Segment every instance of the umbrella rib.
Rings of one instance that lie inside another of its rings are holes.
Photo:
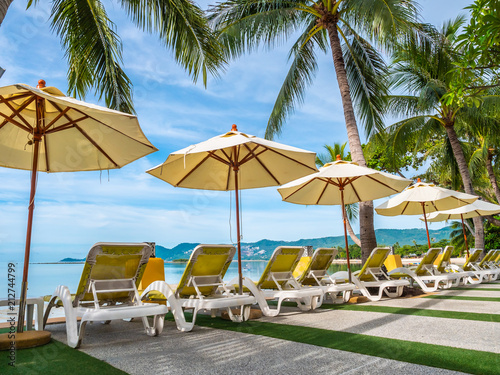
[[[153,145],[145,143],[134,138],[110,126],[95,118],[91,116],[86,115],[85,113],[75,108],[71,108],[75,111],[85,116],[114,131],[130,139],[147,147],[152,149],[157,150]]]
[[[241,165],[251,160],[257,156],[254,152],[259,146],[257,143],[256,147],[252,150],[251,151],[247,144],[245,144],[245,146],[249,151],[249,152],[240,162],[239,160],[239,165]],[[266,150],[264,150],[257,155],[259,155],[263,152]]]
[[[17,110],[10,105],[4,98],[0,96],[0,103],[4,103],[12,112],[11,116],[8,116],[2,113],[0,115],[5,118],[5,122],[1,125],[4,126],[6,122],[10,122],[15,125],[31,133],[33,131],[33,127],[30,124],[20,113],[24,109],[35,100],[35,95],[28,100],[23,103]],[[24,125],[21,124],[14,119],[16,116],[20,118],[24,124]]]
[[[352,189],[354,192],[356,196],[358,201],[361,202],[362,200],[353,184],[352,183],[353,181],[357,179],[358,178],[354,178],[356,179],[350,180],[348,184],[351,185]]]
[[[30,92],[28,93],[16,95],[15,94],[12,96],[8,98],[3,98],[5,97],[1,96],[0,97],[3,101],[11,101],[21,99],[23,98],[32,96],[32,97],[36,96],[32,93]]]
[[[44,147],[45,152],[45,156],[46,168],[47,172],[50,171],[49,161],[48,156],[47,141],[47,137],[43,137]]]
[[[364,177],[367,177],[376,182],[390,189],[391,190],[392,190],[397,193],[399,191],[386,184],[382,182],[371,176],[367,175]]]
[[[439,211],[437,207],[436,206],[434,201],[432,201],[430,202],[436,211]]]
[[[229,190],[230,176],[231,172],[231,168],[232,168],[230,164],[228,166],[227,180],[226,183],[226,189],[224,190],[228,191]]]
[[[56,107],[56,109],[60,112],[50,123],[45,126],[44,131],[48,129],[49,128],[63,116],[68,120],[71,122],[74,121],[65,114],[72,108],[70,107],[66,107],[62,112],[59,107]]]
[[[254,153],[252,149],[251,151],[247,144],[244,144],[244,145],[247,149],[253,156],[253,157],[261,166],[274,180],[278,185],[282,185],[281,184],[278,180],[263,163]],[[250,160],[249,158],[247,161]]]
[[[294,191],[286,197],[281,200],[283,200],[285,201],[293,195],[298,192],[302,189],[306,187],[308,185],[316,179],[314,178],[310,180],[303,185],[301,187]]]
[[[273,149],[266,146],[260,145],[266,149],[266,150],[271,151],[285,158],[295,162],[305,167],[314,171],[315,172],[317,172],[317,169],[309,166],[293,158],[283,154]]]
[[[318,205],[327,188],[329,184],[327,183],[326,183],[318,199],[315,204]]]
[[[96,149],[100,152],[112,163],[117,167],[119,167],[117,163],[97,144],[78,124],[74,124],[74,125],[76,128]]]
[[[180,180],[173,186],[177,186],[180,184],[201,165],[209,158],[212,156],[209,154],[208,154],[193,168]]]
[[[46,131],[45,134],[50,134],[56,132],[67,130],[73,127],[75,127],[79,125],[77,123],[86,119],[90,117],[86,116],[83,116],[75,120],[70,120],[72,121],[63,124],[59,126]]]
[[[410,202],[408,202],[410,201],[406,202],[406,204],[401,213],[401,214],[405,214],[404,213]]]
[[[231,165],[231,163],[230,162],[225,160],[219,156],[215,154],[215,151],[208,151],[209,156],[222,163],[227,165]],[[229,157],[221,148],[221,150],[228,159],[229,159]]]

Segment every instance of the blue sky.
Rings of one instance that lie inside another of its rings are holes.
[[[134,98],[140,124],[146,135],[159,151],[117,171],[39,174],[32,242],[32,261],[58,260],[65,256],[83,257],[93,243],[100,241],[152,241],[168,247],[184,242],[231,243],[229,220],[230,200],[234,200],[234,195],[226,192],[210,192],[176,188],[143,172],[165,160],[169,153],[230,130],[231,124],[236,123],[240,131],[263,137],[269,114],[288,68],[287,61],[288,43],[271,51],[264,50],[232,62],[220,79],[210,79],[207,90],[200,84],[195,85],[184,71],[176,65],[170,52],[161,45],[156,37],[147,35],[135,28],[117,3],[106,2],[107,9],[123,42],[124,68],[134,84]],[[47,2],[25,11],[25,1],[14,1],[0,30],[0,66],[8,70],[0,80],[0,86],[23,82],[35,86],[39,79],[45,79],[48,85],[67,91],[66,64],[59,40],[50,30]],[[338,235],[342,234],[340,207],[305,207],[282,202],[275,188],[247,190],[242,193],[243,215],[243,241],[250,242],[262,239],[290,240]],[[313,86],[308,89],[304,102],[289,119],[282,135],[277,141],[320,153],[325,143],[343,142],[347,140],[341,104],[330,54],[319,56],[319,69]],[[29,190],[29,172],[0,168],[0,256],[2,260],[21,260],[24,250]],[[425,21],[438,25],[462,12],[471,0],[420,0]],[[391,218],[375,215],[375,228],[405,228],[424,227],[417,217],[401,217]],[[86,101],[98,103],[97,99],[89,95]],[[430,228],[439,229],[442,224],[435,224]],[[209,1],[202,1],[201,6],[205,8]],[[232,240],[236,239],[234,222]]]

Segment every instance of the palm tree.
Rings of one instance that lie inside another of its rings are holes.
[[[343,160],[350,160],[350,155],[345,154],[345,149],[348,143],[346,142],[342,144],[335,142],[333,146],[328,145],[324,145],[326,152],[322,154],[318,154],[316,158],[316,166],[321,167],[328,163],[336,161],[338,155]],[[356,235],[353,229],[352,230],[351,222],[357,220],[359,212],[359,208],[358,204],[347,204],[345,206],[347,219],[346,224],[347,230],[351,239],[356,245],[361,246],[361,241]]]
[[[463,16],[444,24],[440,33],[429,25],[425,36],[414,34],[408,37],[396,50],[393,54],[393,64],[390,71],[393,89],[406,91],[408,95],[396,95],[389,98],[389,107],[395,114],[404,116],[408,118],[389,127],[390,143],[396,154],[403,154],[407,151],[406,142],[410,141],[415,142],[417,151],[420,145],[432,139],[436,140],[440,138],[446,137],[457,165],[465,192],[469,194],[475,194],[466,156],[462,147],[462,142],[457,133],[457,129],[467,129],[490,121],[489,116],[485,116],[487,106],[494,106],[499,100],[491,99],[483,103],[480,108],[461,106],[453,103],[449,104],[443,97],[454,88],[450,87],[452,80],[452,75],[448,73],[454,68],[454,63],[460,59],[460,52],[456,47],[458,31],[464,22]],[[475,234],[475,247],[484,249],[484,226],[481,218],[474,218]]]
[[[295,0],[229,0],[210,8],[210,18],[215,29],[220,32],[220,40],[225,45],[228,57],[235,58],[247,51],[252,51],[262,43],[272,47],[301,31],[289,54],[291,65],[273,108],[266,131],[266,138],[271,139],[282,131],[282,127],[287,117],[293,112],[295,105],[303,100],[305,89],[312,81],[317,69],[316,49],[326,53],[330,47],[341,97],[352,159],[362,166],[366,166],[355,116],[353,100],[358,111],[358,115],[368,133],[382,126],[383,95],[387,90],[386,82],[383,78],[386,68],[383,58],[369,41],[374,41],[385,47],[390,47],[395,38],[412,26],[417,14],[413,0],[317,0],[313,1]],[[376,244],[373,222],[373,202],[365,202],[360,205],[360,228],[363,262]]]
[[[132,83],[122,68],[122,43],[115,31],[116,27],[108,17],[104,6],[100,0],[81,1],[65,0],[52,0],[52,7],[50,17],[52,30],[60,37],[68,62],[69,94],[83,99],[89,90],[94,89],[101,100],[103,96],[108,107],[130,113],[134,112],[132,100]],[[205,86],[208,74],[217,75],[217,70],[223,62],[219,46],[208,25],[203,11],[190,0],[169,1],[157,0],[142,2],[127,0],[121,0],[120,3],[136,26],[146,32],[157,34],[163,44],[173,51],[175,60],[190,74],[195,82],[201,74]],[[12,0],[0,0],[0,26],[4,18]],[[28,7],[37,2],[39,0],[29,0]]]

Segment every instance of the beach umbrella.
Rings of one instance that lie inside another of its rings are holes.
[[[210,190],[235,191],[239,282],[239,292],[242,293],[242,279],[240,233],[239,190],[281,185],[294,179],[316,171],[315,162],[315,153],[249,135],[238,131],[235,124],[230,132],[214,137],[208,140],[185,148],[170,154],[164,163],[147,171],[151,175],[161,179],[176,187]]]
[[[427,213],[452,209],[467,205],[476,201],[479,197],[463,193],[454,191],[436,186],[437,185],[424,183],[418,179],[416,183],[410,186],[404,191],[375,208],[377,213],[384,216],[413,215],[423,214],[426,230],[429,249],[431,245],[426,216]]]
[[[55,87],[45,87],[45,81],[40,80],[36,88],[23,84],[17,84],[0,88],[0,166],[31,171],[31,186],[24,262],[19,309],[18,332],[23,331],[31,240],[37,176],[38,171],[53,172],[87,171],[119,168],[133,161],[157,150],[148,140],[142,131],[135,116],[84,102],[66,96]]]
[[[337,156],[337,161],[325,164],[318,172],[298,179],[287,184],[278,189],[283,201],[306,205],[342,205],[342,211],[349,281],[351,281],[350,265],[347,234],[345,205],[359,202],[368,201],[388,196],[402,191],[412,181],[391,174],[360,166],[353,162],[340,160],[340,156]]]
[[[428,214],[426,217],[421,217],[419,220],[431,222],[438,222],[448,220],[461,220],[467,254],[469,256],[469,251],[465,227],[464,219],[472,218],[482,216],[486,216],[500,213],[500,205],[495,204],[483,201],[479,199],[470,204],[454,209],[443,211],[439,211]]]

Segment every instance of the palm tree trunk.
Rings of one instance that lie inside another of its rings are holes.
[[[0,0],[0,27],[5,17],[9,7],[13,1],[14,0]]]
[[[352,160],[362,166],[366,166],[354,112],[342,51],[341,44],[336,25],[336,23],[330,22],[326,27],[330,40],[334,65],[342,100],[344,114],[349,144]],[[377,246],[373,218],[373,202],[360,202],[359,220],[360,224],[360,233],[362,261],[364,263],[373,249]]]
[[[458,165],[464,186],[465,193],[476,195],[473,188],[472,181],[468,168],[468,165],[459,140],[453,125],[455,125],[452,123],[445,126],[446,131],[456,160]],[[483,218],[477,217],[473,218],[475,238],[475,248],[482,249],[484,250],[484,227]]]
[[[500,203],[500,191],[496,178],[493,168],[492,162],[492,158],[493,156],[489,150],[488,151],[488,152],[486,160],[486,167],[490,181],[490,182],[492,186],[498,203]]]
[[[360,240],[355,234],[353,230],[349,220],[347,218],[346,222],[347,230],[351,239],[356,245],[361,246],[361,242]]]

